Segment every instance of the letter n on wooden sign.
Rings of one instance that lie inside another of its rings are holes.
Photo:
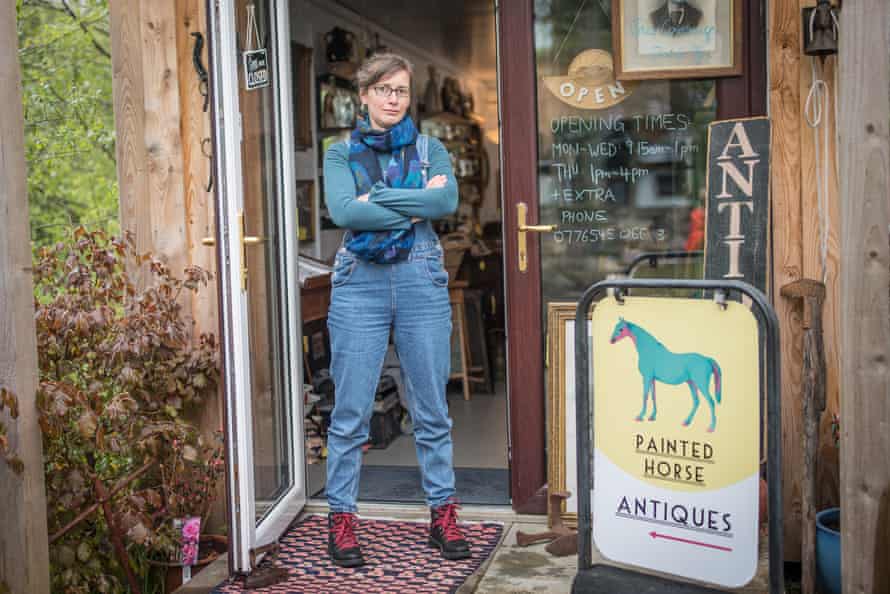
[[[755,118],[718,121],[710,124],[708,138],[708,166],[706,211],[705,278],[742,280],[768,293],[769,271],[769,230],[770,212],[769,197],[770,123],[768,118]]]

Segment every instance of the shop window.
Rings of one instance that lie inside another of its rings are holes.
[[[707,126],[716,116],[716,84],[714,80],[653,80],[618,83],[613,73],[610,1],[535,0],[535,52],[538,87],[539,219],[542,224],[558,224],[558,232],[542,235],[543,302],[575,300],[587,286],[610,275],[624,274],[641,253],[661,253],[654,270],[648,263],[630,272],[634,276],[701,277],[703,211],[706,188]],[[666,257],[667,252],[688,252],[688,257]]]

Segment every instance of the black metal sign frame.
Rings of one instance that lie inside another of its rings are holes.
[[[761,406],[766,398],[767,424],[767,466],[770,594],[784,593],[782,522],[781,423],[780,370],[775,362],[780,352],[779,324],[776,315],[765,294],[750,284],[738,281],[652,279],[623,279],[601,281],[590,286],[583,294],[577,306],[575,325],[575,360],[578,481],[578,571],[572,592],[618,592],[612,583],[605,590],[595,585],[597,578],[592,561],[592,520],[590,496],[593,472],[592,445],[593,441],[591,380],[592,372],[589,365],[591,350],[586,322],[592,303],[611,288],[619,298],[630,289],[684,289],[713,291],[715,296],[727,296],[731,293],[739,293],[750,298],[766,332],[765,348],[770,357],[760,359],[766,361],[766,397],[761,392]],[[665,592],[709,592],[714,591],[653,578],[661,584]],[[627,592],[638,592],[648,577],[621,570],[615,571],[624,575],[619,579],[641,583],[626,583]]]

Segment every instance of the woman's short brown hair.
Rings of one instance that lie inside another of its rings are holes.
[[[391,53],[378,53],[367,59],[359,69],[356,75],[356,79],[360,92],[366,92],[373,85],[379,81],[392,75],[400,71],[406,71],[411,79],[413,79],[413,65],[409,60],[397,54]]]

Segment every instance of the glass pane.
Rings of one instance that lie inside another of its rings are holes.
[[[559,225],[559,231],[542,235],[543,302],[545,310],[550,301],[575,301],[587,286],[610,275],[677,277],[701,277],[703,248],[707,126],[716,116],[715,80],[657,80],[616,84],[612,70],[611,2],[604,0],[535,0],[535,40],[538,89],[539,195],[540,223]]]
[[[257,243],[248,243],[244,249],[246,253],[251,367],[251,384],[256,512],[258,521],[292,485],[294,478],[292,443],[292,410],[290,404],[290,392],[282,362],[287,361],[285,336],[286,305],[283,269],[284,246],[282,242],[284,221],[279,171],[281,167],[278,136],[277,85],[271,66],[276,58],[272,46],[267,46],[270,84],[247,91],[243,60],[239,55],[240,101],[243,127],[242,162],[244,185],[244,235],[260,238]],[[238,0],[236,10],[241,51],[255,49],[271,38],[271,3],[267,0]],[[248,32],[248,6],[254,6],[258,31]],[[263,80],[259,75],[254,81]]]

